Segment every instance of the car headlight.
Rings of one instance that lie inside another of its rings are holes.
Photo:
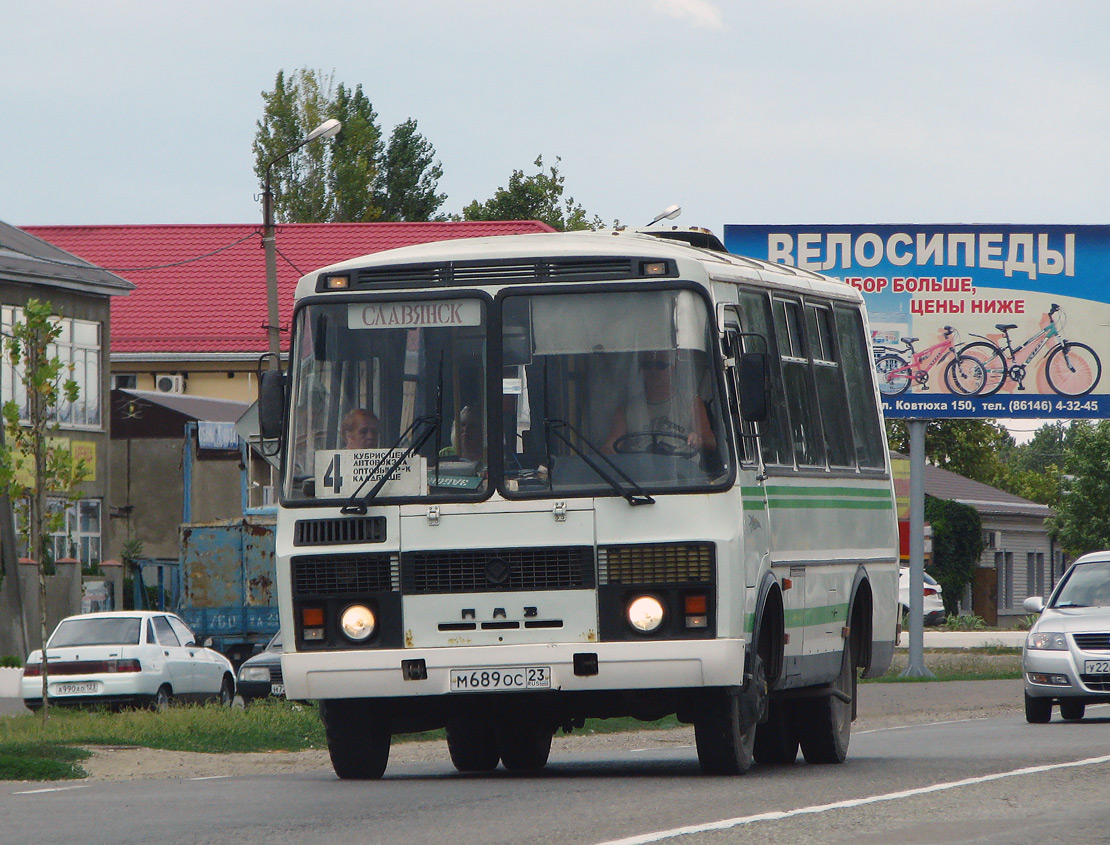
[[[663,605],[657,597],[650,595],[642,595],[632,600],[628,605],[626,613],[629,622],[637,631],[647,634],[652,633],[659,629],[664,620],[665,614]]]
[[[344,610],[340,618],[340,627],[345,636],[353,642],[363,642],[369,639],[375,632],[377,622],[374,612],[369,608],[363,605],[352,605]]]
[[[1065,634],[1056,632],[1030,632],[1027,636],[1026,643],[1026,647],[1030,649],[1047,650],[1068,650]]]
[[[260,665],[251,666],[245,665],[240,668],[239,677],[239,681],[270,681],[270,672],[268,667]]]

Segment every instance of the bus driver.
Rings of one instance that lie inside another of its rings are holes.
[[[643,433],[673,439],[673,446],[682,440],[692,451],[715,450],[717,445],[703,401],[691,390],[683,390],[677,385],[674,373],[676,360],[672,351],[645,351],[638,355],[638,366],[642,379],[642,388],[633,393],[626,402],[617,408],[603,451],[609,454],[615,453],[615,444],[625,435]],[[662,446],[661,451],[679,451]]]

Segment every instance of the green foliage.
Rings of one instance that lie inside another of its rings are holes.
[[[1029,631],[1039,618],[1039,614],[1030,614],[1022,617],[1015,627],[1019,630]]]
[[[981,521],[978,513],[973,507],[953,501],[939,499],[926,495],[924,520],[931,524],[933,533],[933,561],[928,570],[942,586],[946,612],[951,615],[956,613],[959,599],[965,588],[974,579],[974,571],[983,549]]]
[[[957,420],[944,419],[928,421],[925,436],[925,455],[927,460],[939,467],[985,484],[995,484],[1000,474],[1002,465],[998,456],[1005,443],[1013,441],[1008,432],[999,425],[983,420]],[[909,455],[909,437],[907,424],[901,420],[887,420],[887,436],[890,449]]]
[[[381,211],[380,220],[395,222],[429,221],[446,200],[446,194],[436,194],[437,182],[442,176],[442,168],[434,158],[435,153],[432,145],[417,132],[417,121],[410,119],[395,127],[381,163],[379,178],[375,184],[374,198]]]
[[[1110,419],[1096,422],[1076,421],[1071,425],[1065,438],[1064,470],[1066,474],[1062,486],[1062,492],[1055,516],[1050,522],[1065,551],[1072,556],[1095,550],[1110,548]]]
[[[949,613],[941,624],[942,628],[948,631],[980,631],[985,629],[986,625],[983,618],[974,614],[963,614]]]
[[[23,662],[20,657],[12,655],[4,655],[0,657],[0,668],[19,668],[23,666]]]
[[[92,755],[89,751],[57,744],[2,741],[0,745],[0,780],[45,781],[71,779],[87,777],[87,773],[77,764]]]
[[[283,70],[277,74],[273,91],[263,92],[264,117],[258,122],[253,146],[256,174],[264,183],[268,163],[273,162],[270,169],[275,219],[281,222],[339,222],[414,221],[431,219],[447,197],[435,192],[442,173],[433,146],[416,131],[416,120],[408,119],[394,129],[388,148],[383,149],[382,133],[375,110],[359,84],[352,90],[322,72],[303,68],[286,77]],[[301,143],[310,132],[330,117],[340,120],[343,128],[331,143]]]
[[[588,220],[585,209],[570,197],[563,199],[565,177],[559,171],[560,158],[556,157],[556,163],[545,170],[542,155],[534,161],[537,173],[526,176],[522,170],[514,170],[506,187],[498,188],[493,197],[483,202],[475,200],[463,209],[463,220],[540,220],[558,230],[576,230],[598,228],[602,225],[600,219]]]

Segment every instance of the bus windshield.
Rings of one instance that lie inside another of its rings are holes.
[[[283,492],[286,500],[347,500],[481,499],[496,489],[509,498],[579,495],[642,497],[649,492],[698,489],[725,484],[729,478],[728,452],[712,355],[709,313],[704,300],[690,289],[659,289],[564,293],[508,292],[501,299],[499,330],[492,328],[489,301],[476,296],[312,303],[298,311],[292,354],[292,396]],[[491,386],[490,357],[499,352],[500,378]]]
[[[709,321],[704,300],[688,289],[506,295],[502,310],[505,495],[612,495],[711,486],[727,481],[728,461],[716,377],[711,366]]]
[[[286,500],[318,498],[346,500],[371,493],[387,471],[390,477],[377,490],[375,499],[478,498],[487,493],[486,411],[487,305],[481,298],[441,298],[430,300],[351,301],[311,304],[298,312],[291,361],[292,383],[291,410],[283,490]]]

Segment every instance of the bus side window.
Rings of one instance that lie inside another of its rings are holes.
[[[802,325],[801,304],[797,301],[776,298],[773,302],[773,309],[777,341],[795,460],[799,466],[825,466],[823,439],[820,429],[815,386],[811,378],[809,357],[806,348]]]
[[[832,325],[832,314],[828,306],[807,301],[805,308],[812,364],[829,466],[834,467],[854,467],[856,462],[845,387],[838,358]]]
[[[884,446],[885,435],[881,428],[875,398],[875,391],[869,350],[866,340],[861,313],[857,308],[839,304],[833,307],[842,365],[847,390],[852,432],[858,463],[861,468],[884,469]]]
[[[770,400],[770,414],[768,420],[759,426],[760,446],[764,463],[768,465],[793,466],[785,409],[781,380],[778,376],[778,366],[772,362],[770,378],[771,393]],[[761,335],[771,343],[771,348],[763,349],[753,346],[748,339],[742,340],[747,350],[768,352],[773,360],[777,353],[774,343],[771,318],[767,299],[764,294],[751,291],[740,290],[738,296],[741,319],[741,327],[743,331]]]

